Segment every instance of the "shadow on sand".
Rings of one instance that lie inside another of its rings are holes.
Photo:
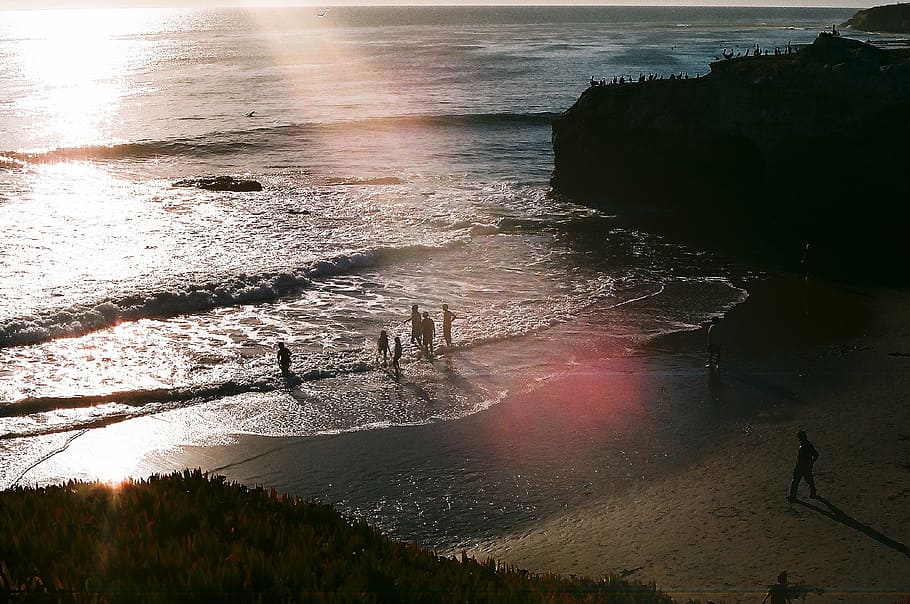
[[[910,548],[904,544],[896,541],[881,533],[869,526],[858,521],[845,513],[823,497],[818,496],[816,500],[823,503],[827,509],[802,500],[797,500],[796,503],[830,518],[846,526],[861,532],[884,545],[910,557]]]

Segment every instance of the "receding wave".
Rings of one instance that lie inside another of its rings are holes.
[[[173,388],[165,388],[62,397],[31,397],[0,406],[0,418],[18,417],[112,405],[120,406],[102,413],[64,422],[39,423],[27,428],[8,432],[0,435],[0,440],[28,437],[69,431],[102,427],[130,419],[171,410],[184,406],[249,393],[263,393],[286,390],[305,382],[370,371],[374,367],[364,359],[362,350],[349,351],[328,364],[306,368],[282,378],[264,376],[233,380],[222,383]]]
[[[425,253],[432,248],[420,245],[401,248],[386,247],[316,260],[291,272],[264,273],[250,276],[236,276],[230,279],[187,286],[176,286],[170,290],[146,292],[127,295],[92,304],[77,305],[36,316],[12,318],[0,323],[0,347],[29,345],[64,337],[73,337],[128,321],[134,321],[145,318],[165,318],[208,311],[215,308],[267,302],[291,295],[307,287],[313,280],[373,266],[380,262],[392,261]]]
[[[512,124],[549,125],[559,114],[551,112],[531,113],[489,113],[379,117],[337,122],[281,124],[227,131],[217,131],[193,137],[161,140],[148,140],[29,151],[12,151],[0,152],[0,166],[11,168],[32,164],[72,161],[107,161],[156,159],[181,156],[198,157],[253,153],[271,148],[277,140],[291,139],[301,143],[316,135],[341,129],[389,129],[419,126],[428,127],[487,127]],[[384,184],[367,182],[358,184]]]
[[[158,389],[117,392],[99,395],[84,395],[68,397],[34,397],[21,400],[13,403],[0,406],[0,417],[9,417],[29,415],[54,411],[86,408],[108,404],[118,404],[133,407],[140,407],[154,403],[173,403],[199,399],[210,399],[252,392],[265,392],[275,390],[280,386],[264,382],[243,384],[231,381],[222,384],[206,386],[171,389]]]

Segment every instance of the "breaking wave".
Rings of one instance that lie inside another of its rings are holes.
[[[432,248],[421,244],[402,248],[380,248],[316,260],[291,272],[278,272],[235,276],[226,280],[180,286],[173,289],[125,295],[96,303],[79,305],[54,310],[41,315],[11,318],[0,324],[0,348],[35,344],[63,337],[73,337],[128,321],[135,321],[145,318],[165,318],[208,311],[216,308],[268,302],[292,295],[309,286],[313,279],[324,278],[374,266],[379,263],[425,253]]]

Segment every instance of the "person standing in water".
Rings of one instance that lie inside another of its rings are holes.
[[[708,358],[705,367],[719,369],[721,354],[721,347],[723,340],[723,335],[720,317],[715,316],[712,319],[707,331],[708,339]]]
[[[278,342],[277,361],[283,375],[288,375],[290,372],[291,358],[291,354],[288,348],[286,348],[284,342]]]
[[[377,343],[377,364],[381,356],[382,359],[382,366],[385,367],[388,363],[388,357],[391,353],[387,331],[383,329],[380,333]]]
[[[411,308],[411,314],[410,318],[405,320],[405,322],[411,321],[411,337],[410,342],[413,344],[421,345],[422,323],[418,305],[414,303]]]
[[[455,314],[450,311],[447,304],[442,304],[443,316],[443,334],[446,345],[447,348],[451,348],[452,344],[451,331],[452,333],[452,323],[456,316]]]
[[[433,343],[435,335],[435,322],[429,317],[429,313],[425,311],[423,314],[423,318],[420,324],[421,328],[422,341],[424,348],[428,351],[429,357],[431,360],[434,353],[433,348]]]
[[[394,351],[392,357],[392,363],[395,373],[395,378],[397,382],[400,377],[400,359],[402,355],[402,344],[399,336],[395,336],[394,341]]]

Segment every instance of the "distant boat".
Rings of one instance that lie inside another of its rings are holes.
[[[328,12],[328,9],[326,9],[321,12],[322,13],[317,14],[318,19],[319,18],[325,18]]]

